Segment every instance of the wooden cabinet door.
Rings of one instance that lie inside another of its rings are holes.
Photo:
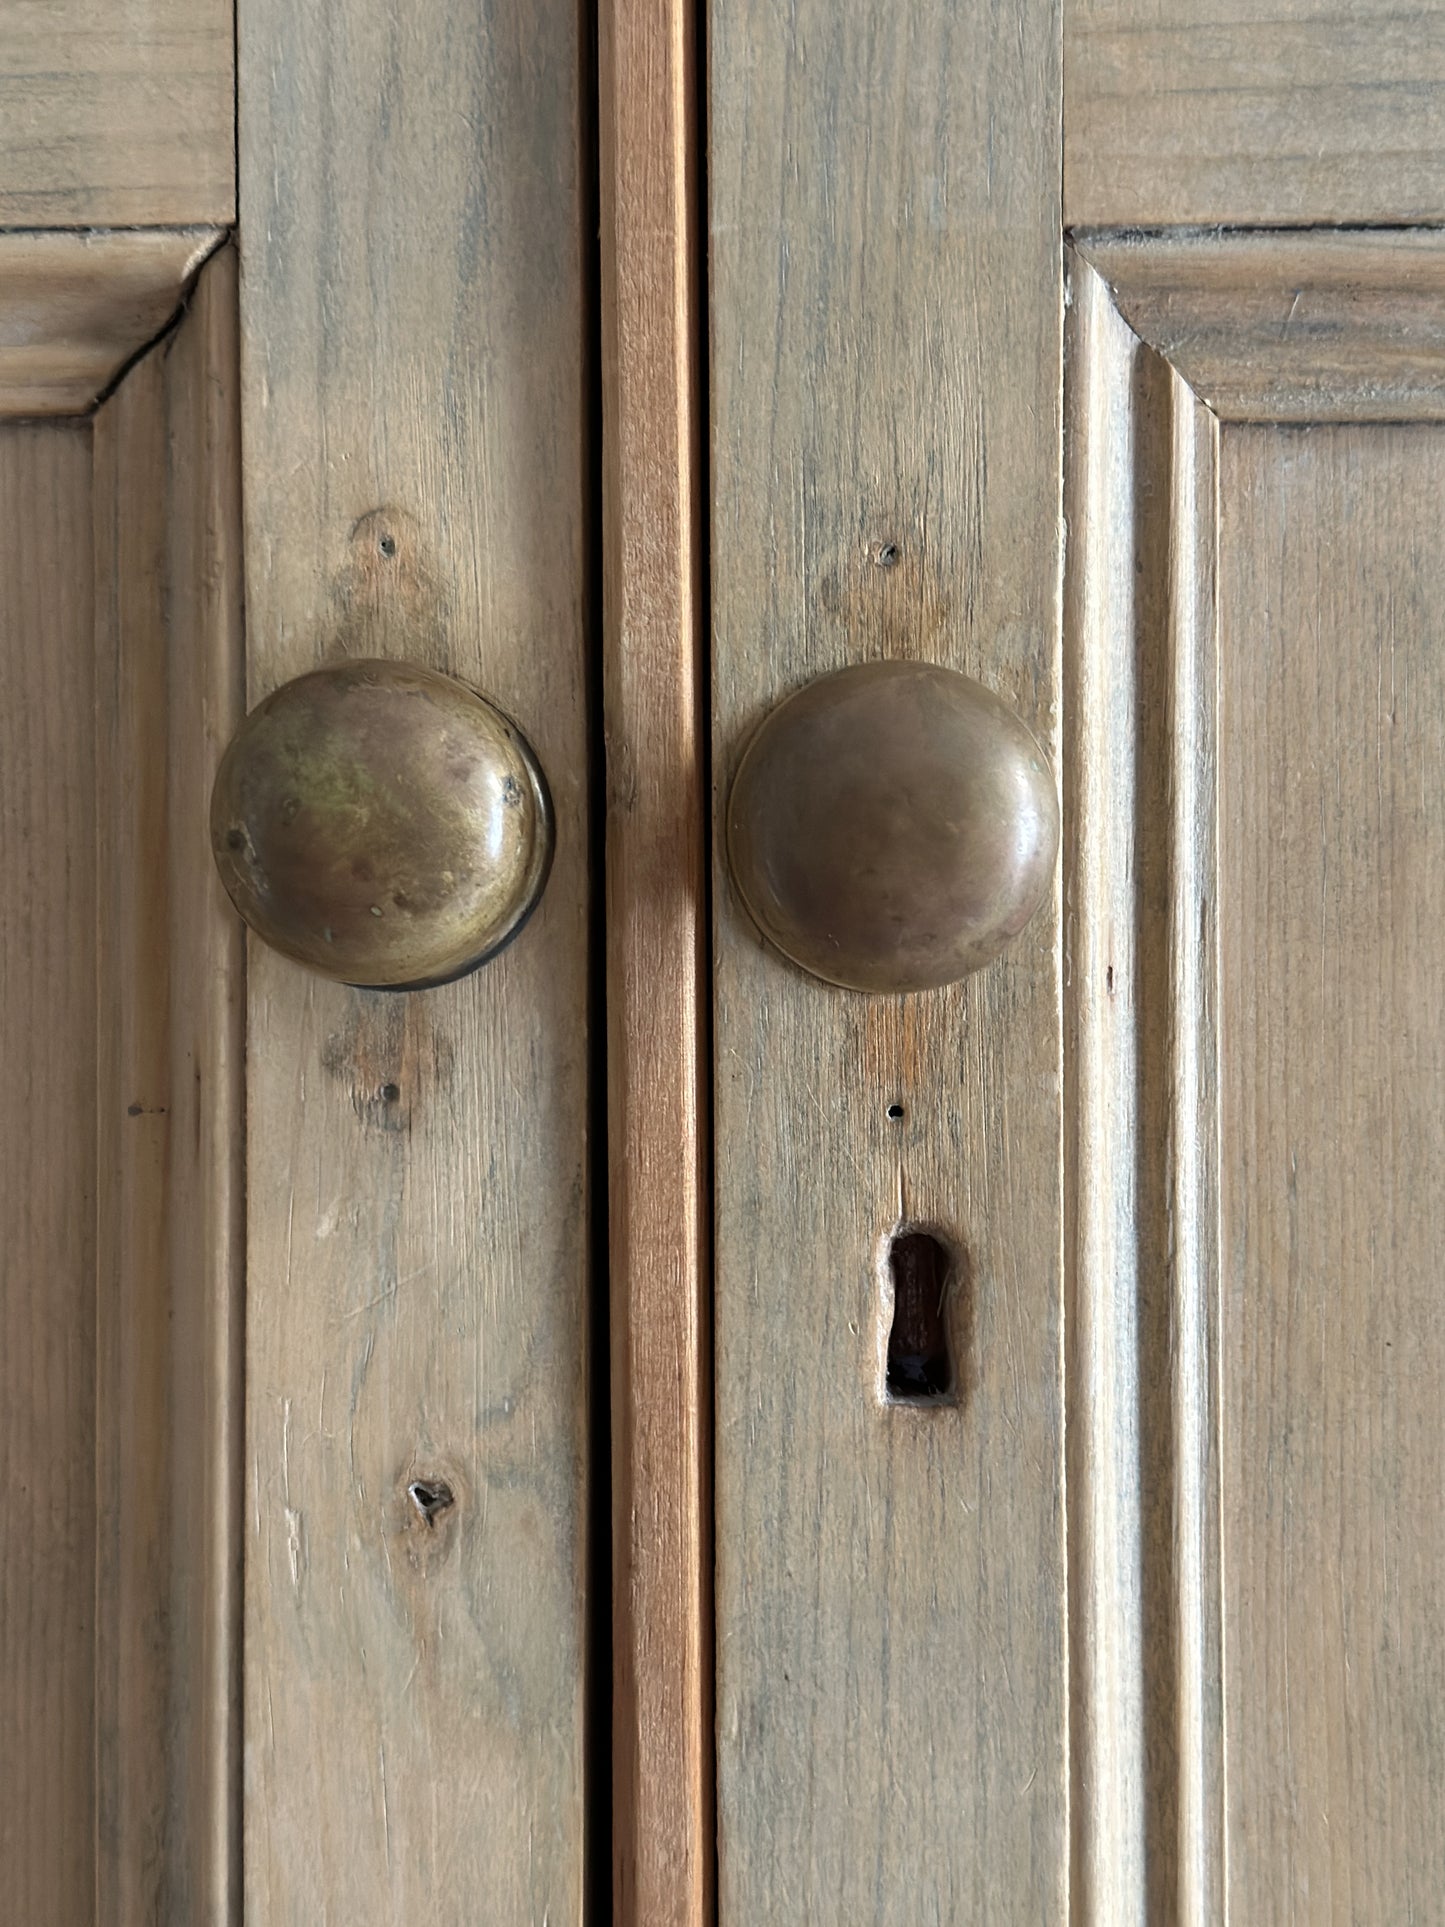
[[[607,1840],[590,1838],[603,1722],[605,1399],[596,1202],[593,735],[586,708],[598,627],[591,438],[596,392],[590,45],[576,7],[231,7],[223,0],[109,6],[77,1],[0,20],[0,378],[3,424],[5,1025],[16,1099],[3,1194],[6,1513],[0,1601],[6,1777],[1,1915],[32,1927],[124,1923],[576,1921]],[[370,655],[428,664],[481,688],[527,733],[547,774],[558,835],[548,890],[524,937],[485,971],[419,997],[358,991],[310,977],[244,934],[216,884],[206,814],[215,762],[248,705],[317,664]]]
[[[760,2],[709,8],[707,94],[712,769],[719,800],[713,934],[717,1887],[722,1920],[1395,1922],[1437,1915],[1445,1838],[1442,1443],[1445,1337],[1433,1252],[1442,1237],[1445,1043],[1437,892],[1445,824],[1440,631],[1441,296],[1441,14],[1292,4],[1265,21],[1206,1],[880,9]],[[751,927],[721,853],[724,796],[751,728],[792,688],[872,657],[937,661],[979,676],[1023,714],[1054,756],[1065,820],[1056,898],[996,964],[955,987],[890,1000],[835,990],[786,965]],[[888,1400],[889,1240],[916,1227],[943,1245],[953,1398]]]
[[[0,1180],[2,1914],[35,1927],[431,1923],[1412,1922],[1436,1918],[1445,1871],[1445,1326],[1433,1264],[1445,1227],[1441,492],[1445,474],[1445,15],[1295,0],[1264,21],[1200,0],[651,3],[68,0],[0,18],[0,1000],[13,1104]],[[248,707],[307,668],[369,655],[441,668],[494,698],[535,745],[556,808],[557,854],[540,907],[515,945],[460,982],[399,996],[325,982],[245,935],[214,874],[206,814],[216,763]],[[943,665],[982,680],[1035,732],[1062,798],[1061,862],[1042,909],[995,963],[944,989],[869,996],[808,976],[758,934],[726,860],[726,805],[745,745],[784,696],[830,671],[882,659]],[[930,1239],[936,1378],[918,1392],[888,1370],[912,1234]]]

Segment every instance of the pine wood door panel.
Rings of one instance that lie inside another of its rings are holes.
[[[1440,1140],[1445,1099],[1445,683],[1441,652],[1443,435],[1431,426],[1329,426],[1305,432],[1270,425],[1230,428],[1222,437],[1220,487],[1220,809],[1221,1391],[1225,1689],[1231,1910],[1238,1920],[1389,1922],[1430,1918],[1445,1887],[1445,1310],[1439,1286],[1445,1207]]]
[[[25,1119],[0,1165],[0,1235],[5,1255],[0,1303],[0,1448],[4,1456],[5,1504],[0,1516],[0,1730],[5,1734],[7,1797],[0,1805],[0,1844],[10,1908],[37,1927],[69,1927],[89,1914],[94,1884],[95,1385],[96,925],[93,615],[89,433],[72,424],[43,427],[0,424],[0,522],[5,550],[0,582],[5,647],[0,692],[0,860],[7,911],[1,1007],[12,1116]]]
[[[920,1922],[1058,1920],[1067,1886],[1061,1343],[1058,922],[1049,906],[1005,963],[951,990],[908,998],[860,998],[801,975],[763,946],[728,883],[718,830],[715,927],[717,1748],[720,1919]],[[947,662],[987,680],[1049,741],[1057,718],[1060,371],[1058,19],[1043,5],[1020,14],[924,1],[891,11],[761,3],[712,9],[709,25],[711,481],[714,773],[721,799],[751,727],[799,683],[852,660],[894,656]],[[879,1381],[888,1239],[901,1224],[934,1228],[954,1251],[953,1338],[960,1396],[925,1409],[887,1403]]]
[[[356,991],[313,978],[254,941],[249,959],[246,1562],[246,1909],[258,1919],[369,1922],[576,1919],[583,1901],[589,1523],[589,766],[584,679],[591,626],[586,430],[589,368],[581,170],[583,55],[578,10],[474,0],[414,17],[381,0],[298,10],[286,0],[242,0],[238,17],[248,699],[323,661],[380,654],[447,670],[478,687],[514,718],[535,748],[552,790],[558,845],[543,901],[516,943],[461,983],[410,995]],[[438,1511],[418,1501],[418,1481],[450,1495]]]
[[[7,1912],[39,1927],[234,1919],[239,1896],[239,1681],[240,941],[217,888],[204,823],[211,772],[239,706],[240,610],[234,255],[226,250],[203,271],[186,318],[94,416],[43,426],[0,423],[4,712],[9,734],[0,759],[0,858],[5,876],[3,1039],[16,1094],[0,1195],[4,1503],[0,1573],[0,1693],[8,1791],[1,1826]]]
[[[1445,1096],[1438,891],[1445,703],[1438,670],[1440,432],[1428,380],[1418,380],[1421,421],[1399,422],[1409,385],[1381,375],[1388,424],[1366,420],[1368,351],[1396,290],[1440,266],[1422,235],[1373,240],[1338,297],[1317,358],[1259,326],[1282,279],[1327,290],[1339,259],[1334,237],[1081,237],[1072,269],[1066,640],[1071,1188],[1070,1546],[1078,1893],[1087,1918],[1395,1921],[1429,1916],[1442,1874],[1442,1646],[1445,1341],[1434,1262],[1445,1221],[1438,1169]],[[1185,364],[1228,371],[1228,419],[1221,422],[1121,316],[1159,318]]]

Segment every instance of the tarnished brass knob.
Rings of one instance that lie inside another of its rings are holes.
[[[745,751],[728,799],[727,832],[731,870],[739,892],[759,928],[785,956],[828,982],[868,992],[905,992],[939,987],[983,966],[1023,929],[1048,892],[1058,850],[1059,811],[1054,782],[1042,750],[1018,716],[979,682],[943,667],[891,660],[860,665],[820,678],[784,701],[766,718]]]
[[[276,950],[334,980],[377,988],[420,988],[454,979],[493,954],[515,934],[541,896],[552,854],[553,824],[546,784],[530,747],[514,724],[474,691],[449,677],[398,661],[347,661],[299,677],[272,693],[247,717],[222,759],[211,801],[211,832],[216,861],[230,898],[251,928]]]

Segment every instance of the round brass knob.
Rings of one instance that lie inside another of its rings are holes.
[[[1053,778],[1039,745],[1013,710],[976,680],[938,666],[890,660],[858,665],[819,679],[785,700],[765,719],[744,754],[729,796],[727,831],[731,872],[745,904],[765,936],[792,961],[831,983],[867,992],[905,992],[940,987],[984,965],[1022,930],[1047,894],[1058,851],[1059,809]]]
[[[553,850],[552,812],[542,772],[520,730],[488,701],[450,677],[398,661],[347,661],[303,675],[279,688],[250,713],[222,758],[211,799],[211,841],[224,886],[242,917],[272,948],[334,980],[376,988],[421,988],[451,980],[489,958],[517,932],[541,895]]]

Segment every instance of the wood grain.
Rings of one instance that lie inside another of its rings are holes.
[[[1070,226],[1285,225],[1438,222],[1445,216],[1445,9],[1435,0],[1404,6],[1397,0],[1278,0],[1256,11],[1235,0],[1188,0],[1187,6],[1152,0],[1069,0],[1065,26],[1065,217]]]
[[[1445,442],[1437,428],[1335,428],[1301,433],[1253,427],[1226,432],[1222,446],[1220,800],[1223,1397],[1230,1915],[1237,1920],[1399,1922],[1435,1915],[1445,1877],[1445,1456],[1440,1425],[1445,1369],[1439,1254],[1445,1230],[1445,952],[1441,949],[1445,676],[1438,647]]]
[[[948,1924],[1066,1918],[1068,1887],[1064,1582],[1058,916],[1050,904],[1003,960],[959,987],[910,998],[866,999],[803,977],[762,947],[719,867],[716,873],[716,1497],[720,1918]],[[792,687],[851,661],[890,656],[930,658],[981,676],[1052,744],[1058,695],[1060,474],[1059,31],[1048,5],[1010,11],[913,0],[884,14],[803,0],[711,8],[708,29],[714,740],[720,799],[751,726]],[[954,1250],[948,1320],[960,1395],[927,1408],[881,1402],[887,1240],[900,1223],[935,1230]]]
[[[701,1927],[711,1916],[714,1865],[709,1434],[707,887],[705,792],[707,741],[702,534],[701,254],[698,235],[700,123],[693,6],[614,0],[601,13],[601,128],[604,526],[604,729],[608,761],[606,859],[613,1484],[613,1911],[615,1922]]]
[[[227,0],[8,0],[0,19],[0,227],[115,227],[232,222],[235,213],[233,16]]]
[[[1222,1917],[1224,1855],[1218,1490],[1215,821],[1215,543],[1218,425],[1176,372],[1124,324],[1101,277],[1074,255],[1069,309],[1066,516],[1070,534],[1065,582],[1066,1218],[1071,1762],[1073,1777],[1073,1919],[1082,1922],[1169,1920],[1201,1927]]]
[[[99,1074],[97,1500],[97,1921],[128,1927],[164,1920],[239,1924],[239,1718],[242,943],[211,862],[207,829],[210,780],[242,704],[236,257],[227,249],[206,269],[182,327],[133,371],[95,418]]]
[[[515,944],[474,976],[440,990],[395,997],[323,984],[253,943],[249,961],[246,1618],[246,1908],[256,1919],[368,1923],[577,1920],[584,1890],[588,1588],[588,873],[586,340],[579,16],[571,4],[463,0],[405,16],[384,0],[351,0],[343,13],[246,0],[239,13],[248,667],[251,700],[325,658],[380,653],[440,667],[476,684],[515,718],[538,752],[555,802],[558,853],[541,907]],[[410,1495],[419,1480],[452,1496],[438,1509]]]
[[[1432,1265],[1445,1203],[1437,1172],[1445,1049],[1434,893],[1445,813],[1436,799],[1443,698],[1435,655],[1440,428],[1418,424],[1216,425],[1180,375],[1128,327],[1101,276],[1076,255],[1071,276],[1067,744],[1070,1522],[1076,1912],[1080,1918],[1388,1922],[1429,1916],[1442,1879],[1440,1599],[1445,1558],[1439,1426],[1445,1342]],[[1294,356],[1299,393],[1341,405],[1398,290],[1432,267],[1433,248],[1417,235],[1348,240],[1288,234],[1246,242],[1169,237],[1089,248],[1121,285],[1135,326],[1161,312],[1187,370],[1199,342],[1252,341],[1261,288],[1284,286],[1304,263],[1347,263],[1351,293],[1315,357]],[[1202,292],[1193,329],[1185,288]]]
[[[1437,230],[1405,230],[1393,233],[1147,234],[1084,233],[1076,237],[1077,250],[1108,280],[1118,308],[1136,332],[1166,356],[1214,413],[1229,421],[1445,421],[1445,240]]]
[[[0,233],[0,415],[37,417],[81,413],[89,408],[133,357],[161,332],[177,311],[198,268],[223,237],[214,227],[101,233]]]
[[[0,1458],[6,1498],[0,1514],[0,1728],[4,1736],[6,1794],[0,1802],[0,1862],[5,1868],[6,1911],[33,1927],[74,1927],[94,1909],[95,1349],[95,1102],[96,1096],[94,703],[89,434],[83,428],[0,426],[0,628],[0,873],[6,910],[0,1005],[10,1121],[0,1173]]]

